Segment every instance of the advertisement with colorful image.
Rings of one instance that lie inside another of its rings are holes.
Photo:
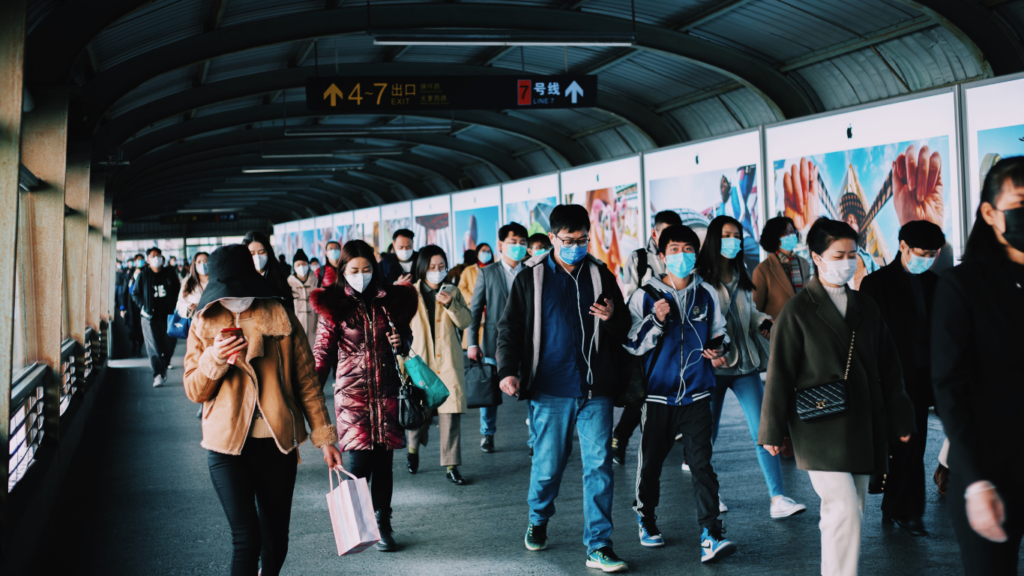
[[[415,200],[412,205],[413,215],[414,249],[418,250],[427,245],[436,245],[443,249],[448,258],[449,267],[462,260],[454,254],[450,213],[451,206],[450,195],[440,196]]]
[[[985,80],[963,85],[964,103],[966,118],[964,125],[966,135],[968,164],[966,181],[970,190],[970,197],[966,217],[969,226],[972,222],[979,205],[984,178],[994,164],[1003,158],[1024,155],[1024,106],[1019,105],[1024,99],[1024,75],[1018,75]]]
[[[459,255],[468,250],[475,250],[481,244],[487,244],[497,251],[497,232],[500,227],[498,206],[489,206],[489,207],[455,211],[455,234]]]
[[[381,216],[381,225],[379,230],[380,236],[380,249],[385,252],[392,243],[394,232],[401,229],[413,230],[411,206],[410,202],[402,202],[382,206],[380,210]]]
[[[380,257],[380,233],[379,226],[380,210],[378,207],[362,209],[351,212],[353,223],[349,231],[349,239],[360,239],[364,241],[372,247],[378,260]]]
[[[978,151],[980,162],[978,177],[978,189],[980,189],[988,172],[1000,159],[1013,156],[1024,156],[1024,124],[1001,127],[978,131],[977,135]]]
[[[547,233],[550,229],[550,213],[558,203],[559,189],[559,176],[555,174],[543,176],[502,184],[502,196],[504,208],[504,223],[516,222],[527,228],[529,235],[540,233]]]

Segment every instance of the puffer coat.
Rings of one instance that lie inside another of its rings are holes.
[[[398,425],[398,396],[400,381],[393,352],[387,338],[390,331],[389,316],[402,338],[403,344],[398,353],[405,354],[411,341],[410,322],[417,310],[418,300],[415,287],[399,284],[383,286],[376,282],[367,289],[374,295],[368,306],[365,299],[344,282],[311,292],[310,301],[320,319],[314,349],[316,368],[321,384],[325,383],[331,370],[335,370],[336,380],[334,387],[336,420],[340,446],[342,451],[367,450],[377,447],[400,449],[406,446],[406,432]]]

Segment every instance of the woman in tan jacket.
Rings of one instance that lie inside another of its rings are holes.
[[[460,291],[451,285],[441,285],[447,273],[447,259],[442,249],[429,244],[418,252],[416,287],[419,299],[417,315],[412,319],[413,350],[444,382],[451,396],[437,409],[441,439],[441,465],[447,467],[447,479],[458,486],[469,483],[458,471],[461,460],[460,416],[467,411],[463,353],[457,331],[466,329],[472,320],[468,306]],[[414,474],[418,468],[418,447],[427,444],[430,419],[422,428],[408,433],[409,443],[408,470]]]
[[[807,261],[795,253],[798,237],[792,219],[780,216],[767,220],[761,233],[760,244],[767,253],[767,257],[755,268],[752,277],[754,285],[753,302],[757,309],[776,319],[788,301],[808,284],[811,278],[810,267]]]
[[[283,307],[276,294],[254,268],[249,250],[243,245],[228,245],[213,252],[208,261],[209,281],[198,305],[188,337],[184,381],[187,398],[202,405],[202,447],[207,448],[211,479],[231,526],[234,546],[231,572],[232,576],[252,576],[260,569],[264,576],[278,576],[285,559],[299,445],[311,436],[313,445],[321,450],[329,468],[341,467],[341,453],[334,447],[338,435],[330,419],[314,365],[311,349],[297,318]],[[302,417],[309,422],[312,432],[308,434]]]

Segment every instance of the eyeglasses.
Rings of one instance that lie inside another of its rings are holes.
[[[577,245],[575,246],[584,247],[589,244],[589,237],[583,237],[577,240],[570,239],[566,239],[561,237],[555,237],[566,246]]]

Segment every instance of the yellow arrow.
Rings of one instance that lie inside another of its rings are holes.
[[[326,100],[329,96],[331,100],[330,104],[331,108],[336,106],[336,99],[339,98],[344,99],[343,93],[333,82],[325,92],[323,98]]]

